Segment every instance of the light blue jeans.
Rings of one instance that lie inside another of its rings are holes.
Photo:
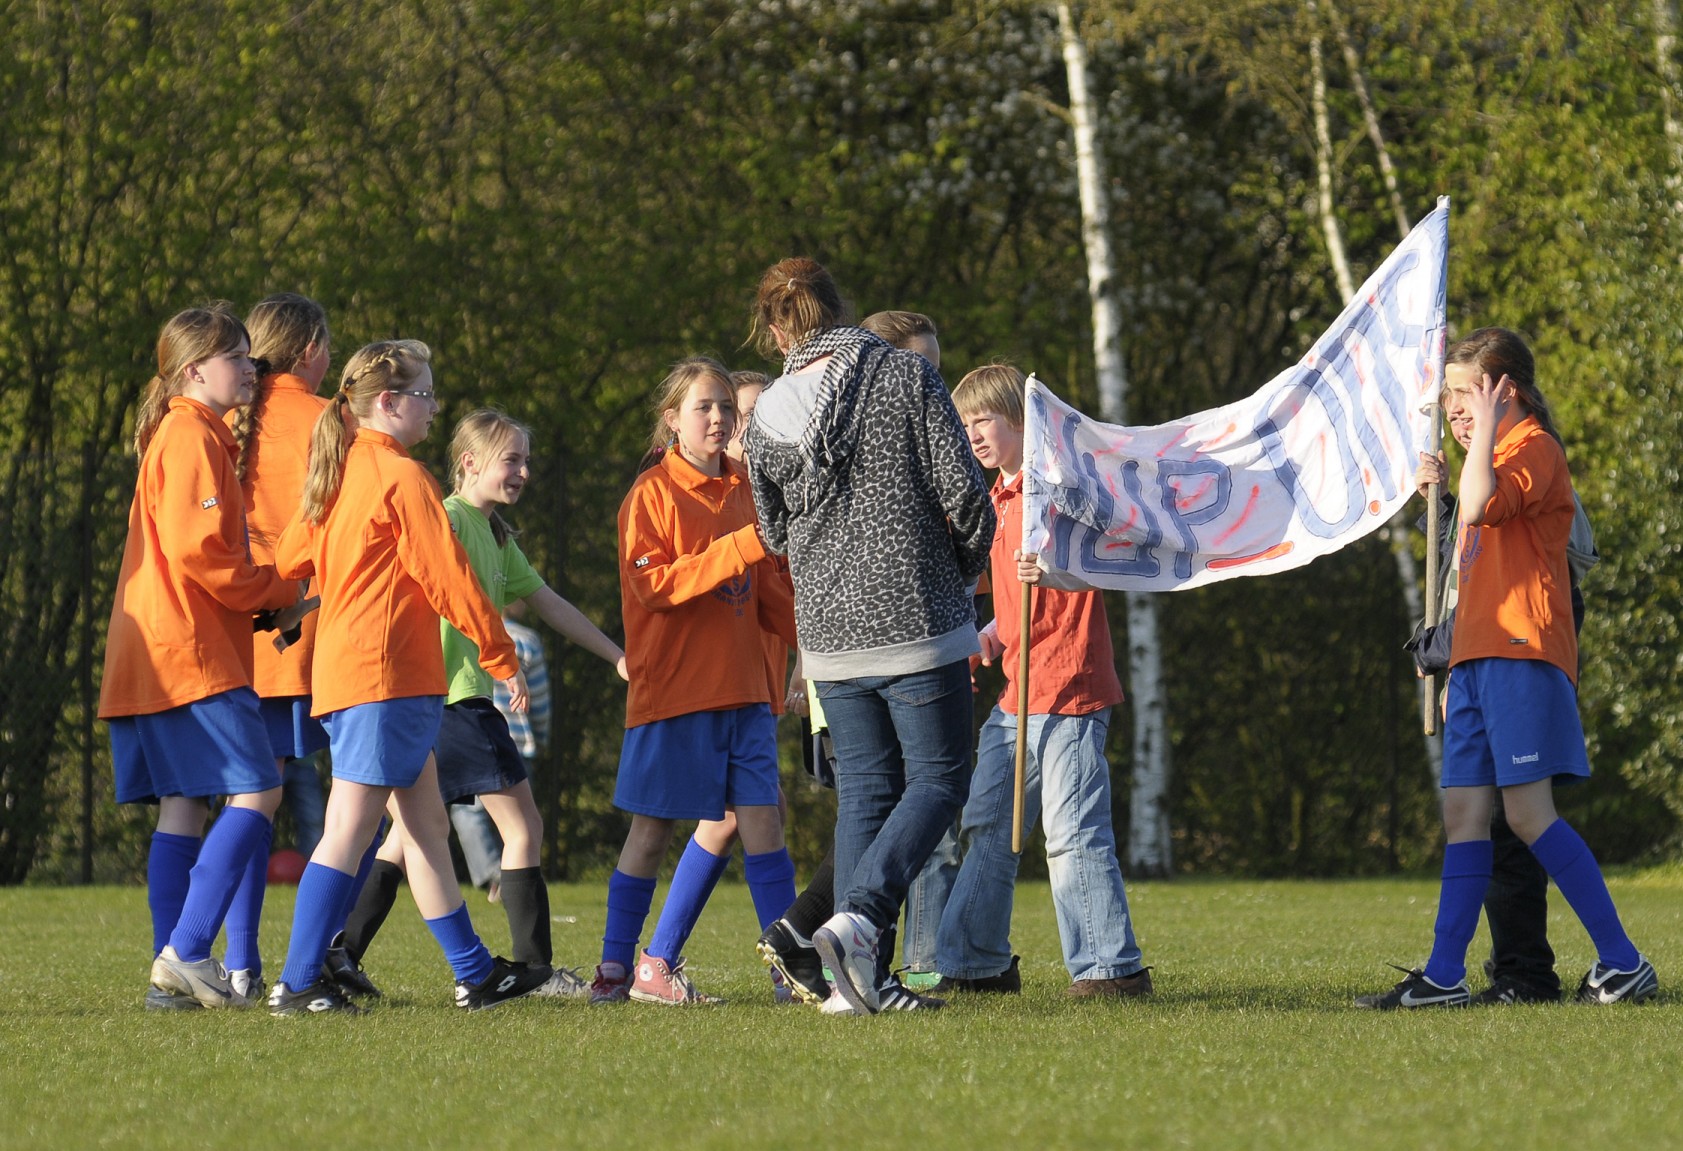
[[[1115,978],[1135,974],[1142,966],[1114,844],[1109,766],[1103,753],[1110,715],[1109,708],[1082,716],[1030,715],[1025,775],[1024,836],[1034,827],[1044,804],[1048,869],[1066,969],[1073,980]],[[963,860],[939,930],[937,970],[956,978],[986,978],[1009,970],[1012,953],[1009,934],[1019,856],[1010,850],[1015,767],[1016,717],[996,707],[982,728],[970,795],[960,819]]]
[[[959,872],[961,857],[958,836],[958,825],[955,817],[907,892],[902,965],[913,972],[934,972],[936,967],[939,926]]]

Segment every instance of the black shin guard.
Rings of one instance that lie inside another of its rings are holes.
[[[549,895],[539,867],[504,869],[501,874],[501,896],[510,926],[512,959],[532,965],[550,965],[553,961]]]
[[[360,963],[395,903],[399,886],[405,876],[402,869],[395,864],[377,859],[372,866],[370,873],[356,904],[348,917],[342,934],[344,947],[356,962]]]

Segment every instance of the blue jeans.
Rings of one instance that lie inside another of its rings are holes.
[[[935,669],[902,675],[819,682],[817,688],[829,725],[836,757],[838,807],[835,846],[835,910],[862,914],[880,929],[893,926],[910,885],[965,801],[971,747],[971,687],[967,660],[959,660]]]
[[[472,805],[454,804],[448,805],[448,811],[467,865],[471,882],[475,887],[484,888],[493,880],[500,881],[502,844],[494,822],[477,796]]]
[[[906,897],[903,960],[904,966],[913,972],[932,972],[936,970],[938,932],[940,923],[959,871],[961,859],[957,820],[948,825],[933,852],[910,886]]]
[[[1024,836],[1033,828],[1045,803],[1047,855],[1052,894],[1067,971],[1073,980],[1115,978],[1134,974],[1142,967],[1115,848],[1109,770],[1103,751],[1110,716],[1109,708],[1082,716],[1030,715],[1025,775]],[[955,978],[982,978],[1003,973],[1011,966],[1009,934],[1019,856],[1010,849],[1015,768],[1016,716],[996,708],[983,726],[970,796],[960,819],[963,862],[939,929],[937,970]]]
[[[296,850],[307,858],[312,855],[324,832],[325,800],[317,765],[317,757],[313,754],[300,758],[292,758],[287,761],[282,775],[283,798],[292,816]]]

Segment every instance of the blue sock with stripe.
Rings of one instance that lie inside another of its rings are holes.
[[[729,863],[729,855],[719,856],[707,851],[692,835],[675,870],[670,887],[647,952],[673,966],[681,956],[684,947],[710,896]]]
[[[155,957],[169,942],[170,936],[180,918],[190,884],[190,874],[200,851],[202,839],[154,831],[150,846],[147,871],[148,900],[153,926],[153,953]]]
[[[616,868],[608,880],[607,917],[603,940],[602,963],[617,962],[630,972],[635,962],[637,944],[651,906],[657,880],[627,875]]]
[[[236,890],[242,882],[247,864],[260,843],[266,842],[273,830],[268,817],[256,811],[230,806],[223,809],[207,835],[191,873],[191,880],[180,918],[170,936],[170,944],[184,962],[199,962],[209,957],[211,946],[221,928]]]
[[[745,875],[762,931],[782,916],[796,898],[795,867],[786,847],[772,852],[745,855]]]
[[[226,945],[224,964],[228,971],[248,970],[254,975],[261,974],[263,968],[259,947],[259,927],[267,886],[267,872],[274,825],[269,822],[260,840],[254,849],[228,910],[225,923]]]
[[[1531,850],[1577,915],[1595,945],[1601,962],[1623,971],[1633,970],[1639,964],[1639,954],[1623,927],[1594,855],[1576,831],[1563,820],[1557,818],[1531,845]]]
[[[464,902],[448,915],[424,921],[443,950],[457,981],[476,985],[489,975],[493,966],[492,956],[478,936]]]
[[[315,983],[320,977],[329,941],[336,930],[346,893],[354,881],[353,875],[312,861],[307,865],[299,883],[291,935],[285,963],[279,980],[292,992],[302,991]]]
[[[1493,867],[1493,847],[1490,839],[1447,844],[1445,852],[1433,950],[1425,969],[1425,977],[1439,987],[1450,988],[1462,983],[1466,977],[1465,957],[1476,930]]]

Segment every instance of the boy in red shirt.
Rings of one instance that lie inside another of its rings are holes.
[[[1018,957],[1012,955],[1008,936],[1019,855],[1010,849],[1017,726],[1021,597],[1024,584],[1044,584],[1034,596],[1031,613],[1028,752],[1025,770],[1024,834],[1032,828],[1044,804],[1049,873],[1064,956],[1075,998],[1150,995],[1153,984],[1136,942],[1115,847],[1109,773],[1104,749],[1111,709],[1124,698],[1115,667],[1107,617],[1099,593],[1059,573],[1046,572],[1022,552],[1022,467],[1025,378],[1014,366],[991,365],[967,374],[953,394],[978,463],[998,472],[991,494],[999,523],[990,554],[996,619],[980,632],[983,662],[1004,658],[1006,685],[980,736],[975,774],[959,826],[965,856],[939,926],[936,967],[944,976],[934,991],[1020,991]]]

